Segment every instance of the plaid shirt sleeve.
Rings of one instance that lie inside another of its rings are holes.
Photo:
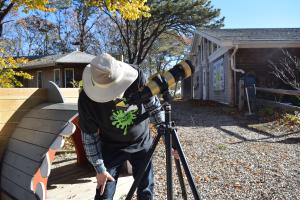
[[[106,171],[106,169],[104,165],[102,154],[100,138],[98,133],[89,133],[81,132],[81,135],[82,141],[85,151],[87,158],[89,161],[94,167],[97,173],[101,173],[105,171]]]
[[[164,112],[161,106],[160,101],[157,96],[152,96],[149,100],[148,102],[143,104],[145,108],[146,111],[151,113],[151,118],[153,122],[157,125],[164,122],[165,121],[165,117]]]

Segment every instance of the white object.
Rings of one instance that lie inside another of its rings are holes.
[[[96,102],[107,102],[115,99],[121,96],[128,87],[137,79],[138,75],[138,71],[136,70],[128,64],[118,61],[110,55],[105,53],[94,58],[89,65],[86,66],[83,73],[83,87],[85,92],[89,98]]]
[[[51,170],[51,165],[50,158],[48,152],[47,152],[45,157],[42,163],[40,168],[41,174],[42,177],[45,178],[49,177]]]
[[[63,136],[58,136],[55,140],[50,147],[51,149],[55,150],[59,150],[63,147],[64,143],[64,141]]]
[[[45,185],[41,182],[40,181],[37,185],[36,190],[36,192],[35,192],[37,196],[38,196],[40,200],[45,200],[46,195],[45,192],[46,194],[45,189]]]
[[[72,122],[68,122],[66,126],[59,134],[59,135],[63,136],[68,137],[74,133],[76,129],[76,127]]]

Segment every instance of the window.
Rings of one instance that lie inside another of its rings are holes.
[[[68,88],[73,87],[72,83],[70,82],[74,81],[74,68],[65,68],[65,87]]]
[[[59,87],[60,85],[60,69],[54,69],[54,83],[56,83]]]
[[[37,71],[37,86],[38,88],[42,88],[42,71]]]

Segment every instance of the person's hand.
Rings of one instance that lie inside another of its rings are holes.
[[[107,181],[115,181],[115,179],[106,171],[102,173],[97,173],[96,177],[97,181],[97,188],[99,188],[100,194],[100,195],[104,195],[103,194],[106,184]]]
[[[172,148],[172,155],[173,155],[175,159],[179,160],[179,154],[177,150]]]

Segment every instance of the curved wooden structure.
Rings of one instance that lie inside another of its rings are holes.
[[[17,126],[9,141],[2,164],[1,183],[1,188],[10,195],[18,199],[35,199],[35,194],[41,199],[45,199],[46,193],[47,180],[50,173],[52,160],[54,160],[55,152],[63,146],[64,141],[63,137],[71,135],[75,130],[75,125],[71,122],[77,112],[77,105],[57,104],[44,104],[33,109],[27,114],[25,116]]]
[[[82,154],[82,146],[80,143],[80,131],[77,123],[77,104],[68,103],[64,103],[64,99],[56,85],[52,83],[48,89],[48,95],[50,95],[48,102],[38,105],[25,114],[17,124],[13,132],[10,136],[3,155],[1,165],[1,181],[2,199],[10,199],[10,197],[16,199],[46,199],[46,191],[48,178],[51,170],[51,164],[54,159],[56,151],[63,147],[64,142],[64,138],[69,136],[76,132],[76,138],[75,144],[79,162],[85,163],[85,158]]]

